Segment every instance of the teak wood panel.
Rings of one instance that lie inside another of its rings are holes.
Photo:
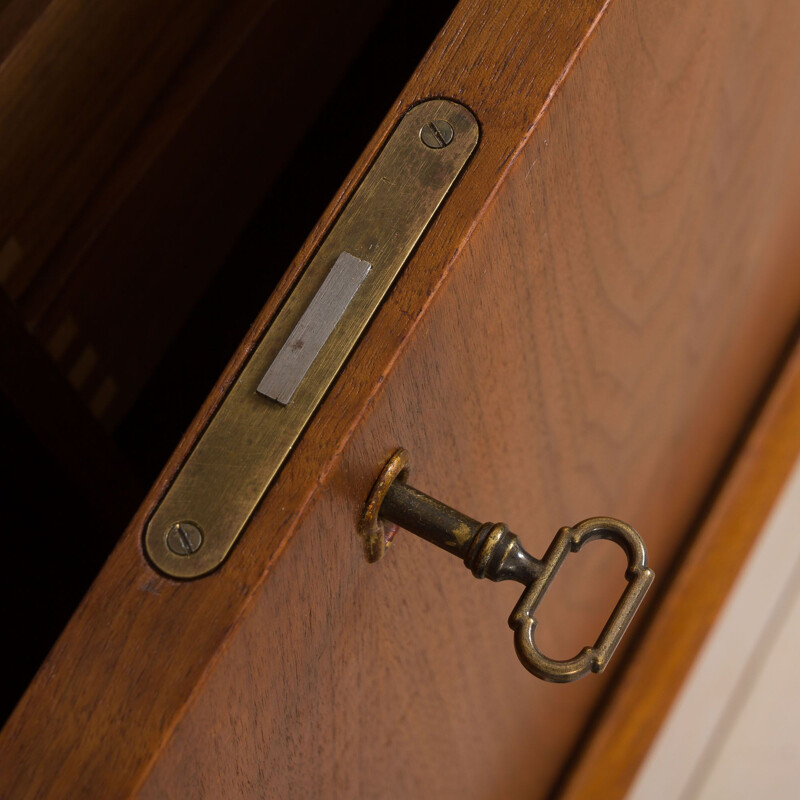
[[[26,325],[49,350],[66,375],[87,351],[96,363],[76,387],[106,424],[117,422],[130,405],[262,198],[383,11],[387,0],[346,0],[336,3],[282,0],[165,0],[125,0],[110,5],[79,0],[36,0],[22,4],[0,1],[0,236],[0,283],[17,305]]]
[[[25,32],[6,56],[0,76],[0,104],[5,122],[0,133],[0,173],[3,179],[3,191],[0,195],[0,241],[16,238],[25,253],[25,260],[9,281],[8,290],[13,299],[19,295],[128,141],[168,78],[174,72],[207,26],[212,24],[219,5],[213,0],[186,4],[178,0],[114,4],[54,0],[43,6],[35,21],[25,20]]]
[[[515,587],[475,582],[457,561],[401,533],[384,563],[367,566],[354,532],[359,507],[384,460],[398,443],[414,457],[413,483],[476,516],[508,521],[533,553],[540,553],[558,526],[598,512],[628,519],[646,535],[657,574],[667,570],[792,328],[800,303],[800,275],[797,270],[798,104],[790,78],[798,73],[797,16],[775,1],[676,5],[620,0],[610,3],[461,4],[290,269],[2,734],[0,772],[11,797],[81,795],[162,797],[365,796],[544,796],[552,787],[610,677],[559,687],[534,681],[516,662],[505,619],[518,593]],[[223,569],[204,580],[180,585],[155,575],[141,557],[141,526],[281,298],[398,116],[417,99],[445,95],[466,103],[483,123],[480,149]],[[541,642],[560,657],[593,638],[621,585],[620,559],[603,550],[572,560],[544,611]]]

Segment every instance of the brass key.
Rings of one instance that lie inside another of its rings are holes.
[[[366,503],[360,524],[360,532],[364,538],[368,561],[377,561],[382,557],[398,526],[461,558],[476,578],[487,578],[493,581],[515,580],[526,587],[509,618],[509,625],[515,633],[515,649],[522,663],[531,673],[544,680],[555,682],[569,682],[604,669],[653,581],[655,573],[648,568],[646,548],[640,536],[630,525],[609,517],[595,517],[559,530],[541,560],[529,555],[505,524],[481,523],[406,484],[409,458],[405,450],[400,449],[387,462]],[[573,659],[555,660],[543,655],[536,645],[534,637],[537,621],[534,615],[545,593],[569,553],[579,551],[587,542],[604,538],[617,543],[627,554],[626,588],[594,645],[583,649]]]

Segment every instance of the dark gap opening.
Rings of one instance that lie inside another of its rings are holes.
[[[390,3],[372,35],[275,182],[265,189],[263,202],[177,336],[135,404],[115,431],[114,439],[137,473],[143,490],[151,484],[284,271],[456,4],[454,0],[398,1]],[[113,530],[94,517],[92,509],[0,394],[0,440],[7,467],[0,513],[0,524],[6,533],[6,572],[0,596],[3,606],[3,640],[9,657],[0,697],[0,722],[7,718],[114,546],[124,523]],[[120,510],[121,519],[128,519],[134,508]]]
[[[393,2],[374,33],[287,166],[265,197],[262,205],[168,351],[135,406],[118,428],[116,439],[148,485],[154,479],[290,262],[352,166],[456,4],[439,0],[433,3]]]

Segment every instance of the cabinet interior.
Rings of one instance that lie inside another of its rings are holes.
[[[5,580],[1,585],[8,672],[0,699],[0,716],[5,720],[75,609],[135,510],[285,269],[454,7],[455,2],[395,2],[343,4],[362,20],[344,13],[321,35],[315,26],[319,2],[304,10],[309,36],[317,36],[327,47],[307,68],[308,53],[297,47],[299,61],[264,77],[269,57],[253,58],[243,44],[235,54],[250,58],[260,86],[282,81],[278,96],[294,98],[263,124],[290,132],[274,147],[270,142],[247,153],[266,178],[254,189],[251,176],[221,170],[182,151],[190,175],[183,184],[167,186],[179,206],[171,226],[148,226],[144,211],[141,234],[162,257],[150,267],[137,261],[126,242],[137,208],[119,212],[119,238],[109,223],[96,275],[72,253],[68,234],[24,291],[3,285],[3,339],[5,380],[0,385],[0,433],[7,469],[0,519],[9,547]],[[233,206],[246,225],[196,226],[194,187],[204,173],[227,193],[219,208]],[[215,125],[248,125],[247,115],[238,119],[235,93],[248,92],[239,79],[235,92],[210,88],[203,102]],[[81,314],[96,321],[95,344],[55,358],[53,342],[63,340],[64,322]],[[104,375],[132,375],[129,383],[119,382],[109,403],[107,383],[90,362],[98,354]],[[126,146],[128,154],[153,132],[146,119]],[[184,202],[192,247],[179,248],[187,232],[177,234]],[[314,113],[298,121],[291,111],[308,96]],[[209,255],[195,271],[184,255],[195,250]],[[32,10],[29,19],[17,20],[19,40],[36,21]],[[266,32],[251,50],[268,52],[270,32]],[[326,69],[341,75],[327,87],[319,79]],[[113,166],[109,178],[94,194],[101,194],[116,179]],[[103,342],[120,342],[118,349],[102,353]],[[75,375],[88,369],[91,376],[81,385]],[[59,272],[71,256],[72,273]],[[5,60],[13,47],[0,51]],[[122,311],[109,313],[116,302]]]

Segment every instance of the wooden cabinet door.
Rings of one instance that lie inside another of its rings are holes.
[[[567,686],[534,680],[517,662],[506,621],[519,587],[475,581],[450,556],[401,531],[383,561],[368,565],[355,527],[363,504],[386,458],[400,445],[412,454],[414,484],[476,518],[507,521],[534,555],[541,555],[558,527],[599,513],[621,517],[642,531],[662,586],[794,327],[800,306],[797,227],[800,150],[797,145],[800,10],[764,0],[706,3],[617,0],[475,2],[462,0],[290,267],[2,733],[0,783],[6,797],[543,797],[555,792],[594,713],[627,658],[624,646],[607,672]],[[428,98],[451,98],[470,108],[481,125],[477,150],[224,564],[205,578],[180,582],[160,575],[143,556],[142,530],[255,345],[405,111]],[[567,657],[594,640],[623,585],[624,559],[611,547],[595,545],[569,561],[542,608],[539,644],[554,657]]]

